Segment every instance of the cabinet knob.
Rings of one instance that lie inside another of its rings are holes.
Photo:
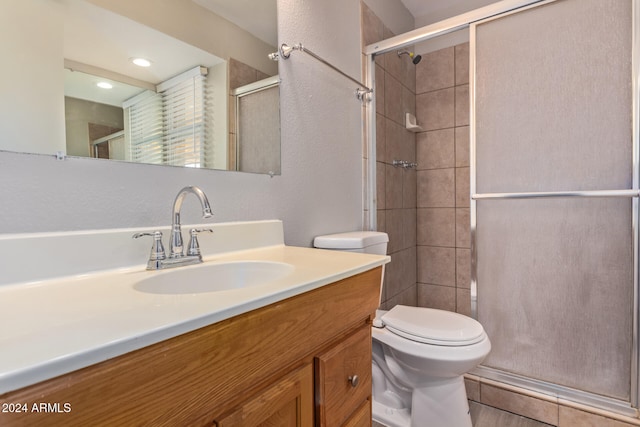
[[[351,386],[355,388],[359,383],[359,378],[357,375],[353,375],[348,377],[348,380],[351,385]]]

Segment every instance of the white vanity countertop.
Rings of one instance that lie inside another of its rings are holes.
[[[14,390],[82,368],[270,304],[383,265],[390,261],[390,257],[277,245],[261,248],[207,256],[205,262],[256,260],[288,263],[296,268],[283,278],[249,288],[193,294],[151,294],[135,290],[132,285],[142,279],[176,269],[161,271],[146,271],[143,266],[0,287],[0,394]]]

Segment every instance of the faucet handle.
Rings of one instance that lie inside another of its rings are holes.
[[[201,256],[198,239],[197,238],[197,234],[203,232],[208,232],[212,233],[215,231],[212,229],[190,229],[190,239],[187,254],[189,256]]]
[[[156,231],[152,233],[145,232],[133,234],[132,238],[136,239],[145,236],[150,236],[154,238],[149,261],[164,260],[166,257],[164,248],[162,242],[162,232]]]

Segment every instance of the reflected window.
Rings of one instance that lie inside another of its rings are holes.
[[[147,91],[124,102],[125,116],[129,118],[125,123],[125,134],[128,138],[130,158],[133,162],[192,167],[204,167],[207,163],[207,158],[211,159],[213,152],[206,136],[213,134],[209,128],[211,121],[207,119],[207,68],[197,67],[158,85],[158,92]]]

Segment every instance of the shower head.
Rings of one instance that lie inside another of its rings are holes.
[[[402,50],[397,52],[397,55],[400,56],[404,54],[408,55],[412,60],[413,64],[416,65],[420,62],[422,58],[421,55],[417,55],[414,53],[406,50]]]

